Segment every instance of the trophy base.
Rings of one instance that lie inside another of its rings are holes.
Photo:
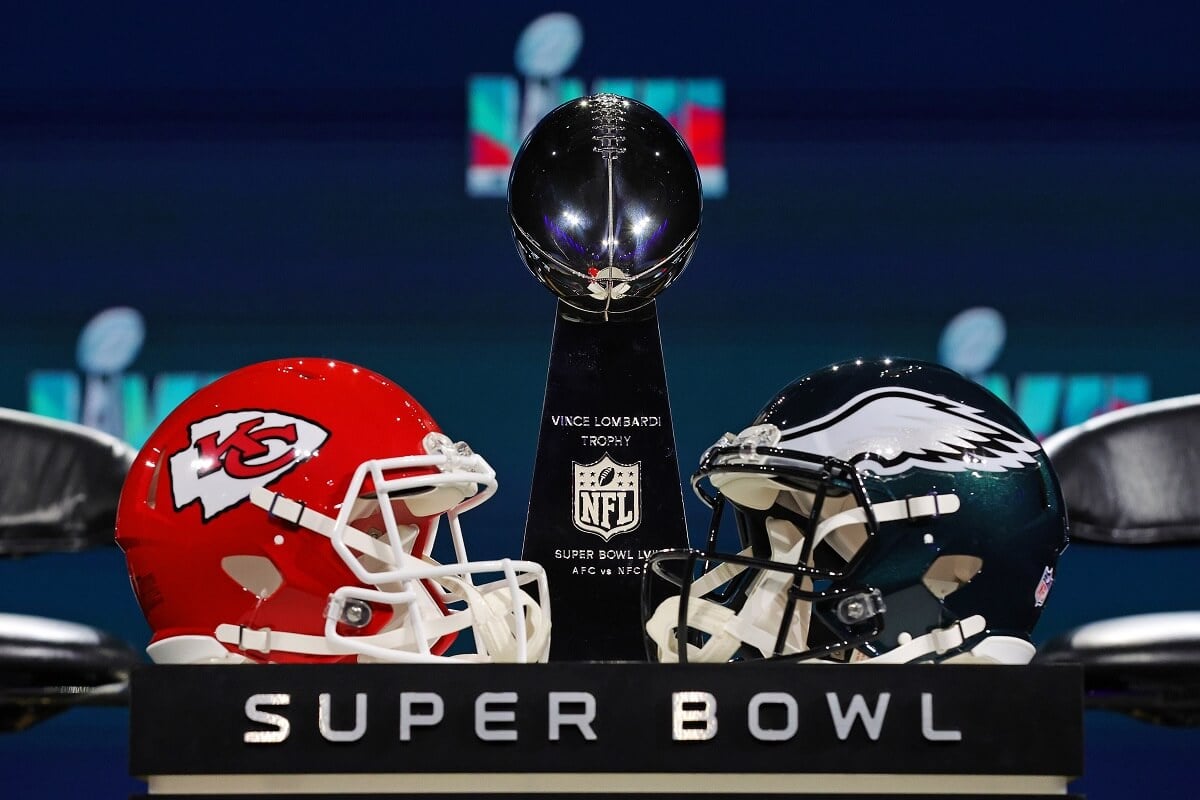
[[[681,487],[656,308],[654,302],[630,315],[614,316],[606,322],[589,321],[560,301],[557,312],[522,555],[546,567],[554,619],[550,660],[646,660],[641,617],[641,581],[647,555],[658,550],[688,546]]]

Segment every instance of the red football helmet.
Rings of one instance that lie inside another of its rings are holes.
[[[459,521],[459,514],[485,501],[496,489],[495,472],[480,455],[446,437],[423,407],[401,387],[374,372],[347,363],[321,359],[291,359],[254,364],[224,376],[185,400],[150,436],[122,487],[115,538],[126,554],[132,585],[154,635],[146,652],[158,663],[405,661],[545,661],[548,651],[550,616],[544,568],[534,562],[510,560],[469,562]],[[441,517],[446,516],[457,563],[439,564],[430,557]],[[447,654],[459,631],[471,629],[474,651]],[[536,581],[538,602],[520,586]]]

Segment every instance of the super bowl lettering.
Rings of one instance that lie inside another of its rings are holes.
[[[744,719],[747,732],[758,742],[779,742],[794,739],[801,730],[802,717],[814,713],[827,717],[837,741],[879,742],[885,729],[893,692],[883,691],[875,694],[824,692],[822,698],[800,699],[788,692],[768,691],[753,694],[745,708],[727,712],[728,719]],[[546,694],[545,740],[558,741],[568,738],[597,743],[604,728],[595,694],[585,691],[551,691]],[[367,735],[372,705],[368,693],[355,692],[352,703],[345,693],[321,692],[317,699],[317,725],[323,740],[334,742],[355,742]],[[676,691],[671,694],[670,728],[672,741],[684,743],[710,741],[720,735],[720,707],[716,696],[707,691]],[[522,696],[515,690],[477,693],[472,704],[471,727],[482,742],[511,742],[519,740],[518,721],[530,712],[522,710]],[[293,720],[286,713],[293,706],[291,693],[275,692],[252,694],[244,703],[244,718],[255,726],[241,732],[245,744],[282,744],[292,735]],[[455,727],[463,722],[447,714],[445,701],[440,693],[427,691],[401,691],[399,695],[398,739],[407,743],[435,734],[443,725]],[[932,692],[920,692],[920,736],[927,742],[962,743],[962,730],[935,727],[935,698]],[[301,711],[293,716],[311,720],[311,711]]]

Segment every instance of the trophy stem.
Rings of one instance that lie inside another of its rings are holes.
[[[550,660],[645,660],[640,601],[646,556],[661,549],[687,547],[688,541],[656,305],[652,302],[638,315],[617,317],[605,322],[587,322],[572,318],[572,310],[560,301],[557,310],[522,556],[543,564],[547,571],[554,623]]]

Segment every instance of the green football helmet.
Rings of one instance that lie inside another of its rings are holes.
[[[1037,439],[1010,408],[983,387],[940,365],[913,360],[885,359],[844,361],[790,383],[740,434],[726,434],[704,453],[691,484],[714,514],[704,548],[663,551],[649,558],[643,603],[648,653],[652,660],[717,662],[766,658],[852,662],[901,663],[935,661],[1027,663],[1036,651],[1030,637],[1045,603],[1068,538],[1067,516],[1057,479]],[[738,547],[723,548],[722,515],[728,507],[736,521]],[[673,584],[663,601],[663,579]]]

